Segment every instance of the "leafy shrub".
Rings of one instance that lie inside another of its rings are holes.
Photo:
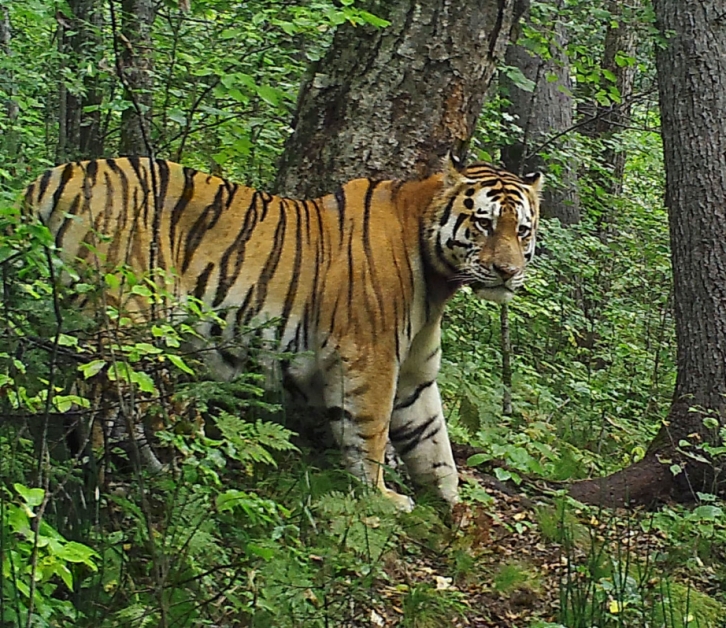
[[[0,620],[4,625],[61,626],[75,626],[84,616],[68,597],[75,591],[80,589],[89,579],[88,573],[98,572],[99,555],[87,545],[65,539],[43,518],[47,494],[43,488],[31,488],[15,483],[13,496],[6,488],[0,488],[0,596],[3,601],[0,605]]]

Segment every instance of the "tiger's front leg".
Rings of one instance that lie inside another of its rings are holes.
[[[417,387],[408,388],[409,395],[397,398],[391,422],[390,437],[396,450],[403,460],[411,477],[417,484],[434,486],[440,497],[453,505],[458,501],[458,474],[453,456],[438,389],[436,381],[420,383]]]
[[[395,390],[395,373],[385,366],[396,363],[393,359],[387,360],[367,355],[340,361],[337,368],[328,369],[324,395],[332,432],[340,448],[348,470],[363,481],[375,486],[401,510],[410,511],[413,507],[413,500],[390,489],[385,485],[383,474],[386,447],[389,436],[390,419],[393,406]]]
[[[391,420],[390,437],[397,452],[403,460],[411,477],[417,484],[433,486],[441,497],[453,506],[458,500],[458,474],[451,447],[436,378],[439,369],[440,355],[437,330],[435,330],[421,348],[415,347],[401,371]]]

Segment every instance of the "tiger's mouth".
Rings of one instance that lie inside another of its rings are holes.
[[[478,281],[473,281],[468,283],[473,292],[480,298],[486,300],[502,304],[508,302],[513,298],[515,291],[504,284],[500,284],[495,286],[490,286]]]

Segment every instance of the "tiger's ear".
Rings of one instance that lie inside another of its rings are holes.
[[[462,177],[462,173],[465,167],[461,160],[450,150],[445,158],[444,179],[445,187],[452,187],[460,181]]]
[[[544,182],[544,176],[542,172],[535,172],[529,173],[521,177],[524,183],[532,188],[534,192],[539,193],[542,191]]]

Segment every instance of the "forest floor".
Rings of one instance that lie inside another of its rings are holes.
[[[536,522],[535,503],[523,495],[515,494],[492,476],[466,466],[467,453],[461,448],[456,452],[460,474],[484,486],[492,502],[473,507],[461,505],[454,514],[453,526],[456,531],[448,546],[438,551],[423,550],[411,553],[410,560],[390,562],[385,569],[392,583],[407,583],[401,584],[381,583],[380,594],[388,602],[384,607],[371,612],[370,626],[397,626],[405,613],[405,599],[412,589],[422,585],[440,592],[459,604],[451,604],[450,626],[506,628],[528,626],[536,619],[554,622],[559,604],[559,583],[567,560],[560,545],[544,539]],[[458,570],[452,557],[458,554],[472,558]],[[429,625],[436,625],[433,617]]]
[[[379,582],[377,598],[386,602],[373,610],[360,626],[432,626],[514,628],[569,626],[616,626],[640,628],[647,626],[720,626],[723,607],[707,594],[721,596],[714,570],[703,564],[701,574],[694,576],[662,530],[650,524],[654,513],[645,511],[621,511],[563,508],[563,503],[536,486],[524,484],[514,490],[478,469],[466,467],[469,448],[457,447],[455,453],[463,480],[483,486],[492,501],[478,505],[461,505],[453,515],[452,534],[446,546],[433,550],[428,547],[402,548],[403,560],[393,560],[385,566],[390,582]],[[416,589],[430,592],[419,599],[421,623],[409,623],[402,619],[411,613],[411,601]]]

